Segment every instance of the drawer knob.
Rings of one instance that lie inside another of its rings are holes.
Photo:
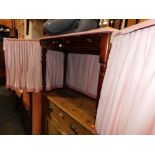
[[[58,116],[63,117],[63,114],[61,113],[58,114],[60,115]]]

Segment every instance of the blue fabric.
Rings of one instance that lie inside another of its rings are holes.
[[[52,19],[48,20],[43,24],[43,28],[45,32],[51,35],[60,34],[70,33],[77,32],[85,31],[93,29],[96,29],[98,27],[98,23],[97,20],[93,19],[59,19],[51,20]]]

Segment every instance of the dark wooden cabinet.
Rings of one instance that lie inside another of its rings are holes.
[[[52,91],[48,93],[44,93],[44,104],[47,104],[48,108],[48,112],[45,118],[46,124],[46,130],[47,134],[56,135],[84,135],[88,135],[93,134],[93,129],[95,121],[95,117],[96,105],[97,101],[88,97],[84,95],[69,89],[63,89],[57,89]]]

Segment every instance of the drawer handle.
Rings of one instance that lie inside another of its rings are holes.
[[[78,135],[77,128],[71,124],[70,125],[70,129],[76,134],[74,135]]]

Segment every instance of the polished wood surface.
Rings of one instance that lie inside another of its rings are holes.
[[[38,135],[42,134],[42,105],[41,98],[42,94],[41,92],[39,93],[33,93],[32,96],[32,134],[34,135]]]
[[[69,89],[57,89],[45,94],[49,102],[49,111],[50,111],[52,111],[52,114],[49,112],[49,118],[56,121],[53,122],[57,122],[58,125],[62,125],[58,127],[65,132],[64,133],[68,134],[72,134],[74,133],[71,128],[70,125],[76,126],[76,129],[79,134],[91,134],[93,130],[93,128],[95,121],[94,116],[96,109],[96,100],[94,100],[81,94]]]
[[[30,103],[31,105],[30,101],[31,103],[30,93],[28,93],[24,91],[23,92],[23,101],[25,108],[25,109],[29,111],[31,107],[29,106],[31,106]]]
[[[59,126],[54,120],[49,119],[46,121],[51,122],[47,124],[47,134],[50,135],[63,135],[67,134],[63,132]]]
[[[106,27],[102,28],[99,28],[91,30],[79,32],[70,33],[57,35],[51,36],[40,38],[41,43],[43,41],[45,41],[54,39],[58,38],[57,39],[62,38],[66,39],[65,38],[73,37],[82,36],[80,37],[86,36],[90,35],[89,36],[93,35],[91,36],[96,35],[102,35],[106,33],[118,32],[117,31],[119,30],[115,29],[114,29],[110,27]]]
[[[50,40],[41,41],[41,44],[43,48],[54,50],[63,51],[77,52],[82,50],[84,54],[86,50],[87,51],[90,51],[88,52],[93,51],[91,52],[99,51],[99,43],[101,36],[96,34],[95,35],[91,36],[93,35],[79,36],[73,36],[66,38],[54,38]]]
[[[21,108],[19,108],[22,118],[23,123],[27,134],[39,135],[42,134],[42,97],[42,93],[37,93],[27,92],[20,89],[16,89],[15,92],[16,96],[20,99],[20,105],[17,105]]]
[[[110,51],[111,46],[110,41],[111,34],[110,34],[106,33],[108,34],[103,35],[101,40],[100,43],[100,61],[99,59],[100,63],[100,67],[99,78],[98,85],[97,96],[97,100],[99,101],[101,90],[103,81],[107,66],[108,59]],[[97,105],[98,107],[98,104]]]

